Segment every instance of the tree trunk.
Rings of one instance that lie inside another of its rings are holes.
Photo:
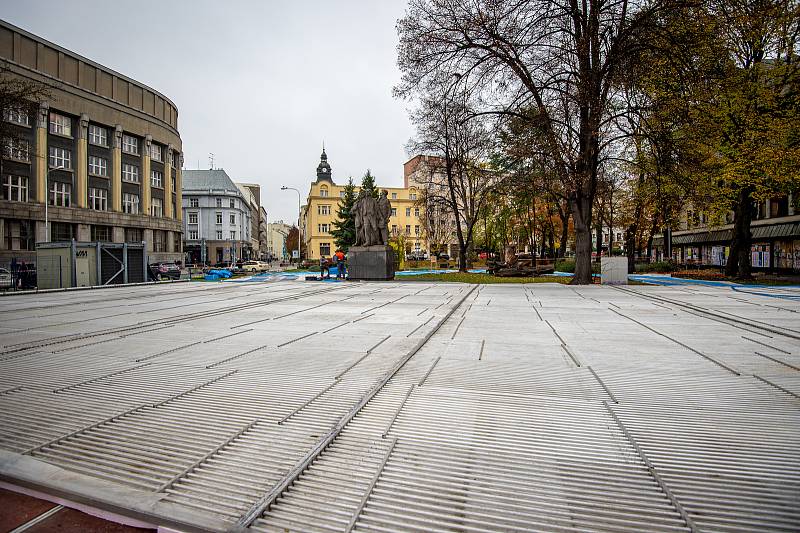
[[[591,265],[592,245],[591,224],[592,212],[591,199],[580,198],[570,200],[576,236],[576,252],[575,272],[571,284],[592,284],[592,269]]]
[[[561,210],[559,210],[559,216],[561,220],[562,225],[561,230],[561,238],[559,246],[559,252],[558,254],[560,258],[564,258],[566,254],[567,238],[568,240],[569,219],[570,215],[569,211],[565,210],[563,216]]]
[[[751,237],[750,226],[752,218],[752,191],[751,187],[745,187],[739,193],[735,208],[734,223],[734,234],[731,242],[729,258],[725,270],[725,274],[730,277],[735,277],[741,279],[751,279]]]
[[[648,262],[653,262],[652,257],[653,239],[658,227],[659,217],[656,212],[653,217],[647,242],[646,249],[646,253],[648,258]]]
[[[599,222],[595,229],[596,245],[596,249],[597,253],[596,257],[595,262],[599,263],[601,259],[602,247],[602,221]]]

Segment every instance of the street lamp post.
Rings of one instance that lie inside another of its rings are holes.
[[[298,265],[300,264],[301,256],[301,243],[302,237],[301,214],[301,194],[299,190],[295,188],[283,186],[282,185],[281,190],[293,190],[297,193],[298,197],[298,244],[297,248],[298,252]]]

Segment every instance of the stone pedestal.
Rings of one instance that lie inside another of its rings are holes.
[[[347,262],[348,278],[354,280],[390,280],[394,279],[394,251],[389,245],[378,245],[376,246],[356,246],[349,248],[347,256]]]
[[[601,284],[626,285],[628,281],[628,262],[627,257],[601,257]]]

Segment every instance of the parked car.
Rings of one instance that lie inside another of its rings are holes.
[[[0,289],[5,290],[9,290],[12,286],[12,276],[10,271],[4,268],[0,268]]]
[[[260,268],[262,272],[265,272],[270,270],[270,263],[268,262],[262,261],[258,261],[259,265]]]
[[[407,255],[407,259],[410,261],[423,261],[427,258],[427,254],[425,252],[421,251],[413,251]]]
[[[181,270],[175,263],[163,262],[157,262],[149,265],[151,273],[151,277],[155,280],[158,280],[166,278],[175,280],[180,279]]]
[[[441,253],[436,257],[441,261],[449,261],[450,259],[450,258],[449,254],[445,253]]]
[[[253,273],[263,271],[263,269],[259,261],[244,261],[241,266],[243,271]]]

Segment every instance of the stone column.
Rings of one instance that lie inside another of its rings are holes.
[[[146,243],[146,249],[149,255],[152,253],[154,248],[153,243],[153,230],[149,228],[145,228],[143,231],[143,239]]]
[[[117,243],[125,243],[125,235],[123,227],[112,227],[112,242]]]
[[[111,195],[111,210],[117,212],[122,212],[122,178],[121,174],[122,156],[121,150],[123,130],[121,125],[116,125],[113,133],[112,148]],[[114,239],[114,242],[122,242],[122,240],[118,241]]]
[[[36,186],[36,202],[44,204],[47,200],[48,194],[47,178],[48,172],[49,156],[47,144],[47,135],[49,124],[49,105],[45,103],[40,105],[36,122],[35,143],[34,171]]]
[[[148,135],[145,137],[142,156],[141,195],[141,202],[140,204],[143,215],[150,215],[151,203],[150,163],[150,150],[152,142],[152,135]]]
[[[77,224],[77,233],[76,237],[78,242],[91,242],[91,232],[90,225],[86,224]]]
[[[175,249],[175,232],[171,231],[167,231],[166,234],[166,241],[165,245],[166,247],[166,251],[171,252]]]
[[[88,192],[88,125],[89,119],[87,114],[82,114],[79,121],[77,145],[76,172],[76,206],[80,208],[87,208]]]
[[[179,160],[180,165],[176,169],[176,211],[174,215],[176,220],[182,220],[182,169],[184,158],[181,152]]]
[[[164,159],[164,184],[163,182],[164,190],[164,218],[173,218],[172,207],[172,192],[171,167],[173,152],[173,145],[170,144],[166,149],[163,159]]]

